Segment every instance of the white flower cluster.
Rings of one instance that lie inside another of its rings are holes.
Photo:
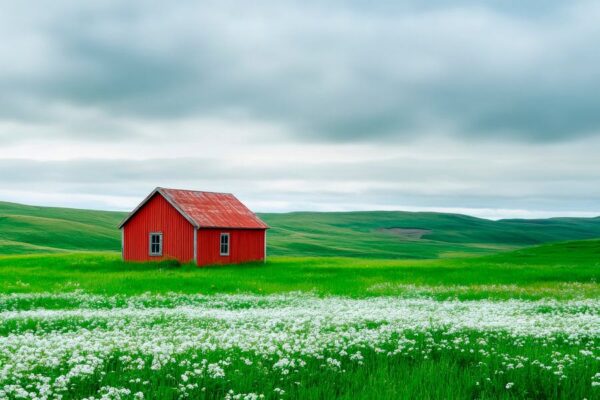
[[[426,359],[432,351],[448,349],[490,357],[496,350],[488,344],[498,335],[510,336],[515,346],[522,345],[524,338],[539,340],[544,345],[551,345],[557,337],[580,347],[576,355],[555,354],[556,363],[546,363],[502,354],[502,373],[521,369],[525,363],[532,367],[547,369],[559,378],[568,376],[563,372],[580,359],[599,361],[600,300],[476,301],[413,299],[390,297],[355,299],[336,297],[321,298],[304,294],[259,296],[249,295],[175,295],[124,297],[97,296],[78,293],[72,295],[0,295],[0,327],[4,334],[0,336],[0,398],[50,399],[63,397],[77,382],[101,380],[109,365],[116,365],[131,374],[142,370],[161,371],[177,366],[183,371],[171,377],[181,398],[197,390],[207,390],[200,382],[226,379],[232,364],[262,368],[284,376],[292,375],[306,366],[310,360],[317,360],[323,368],[344,373],[343,360],[361,365],[367,351],[389,355],[414,354]],[[104,385],[89,399],[126,398],[144,398],[139,388],[148,382],[136,377],[130,380],[131,388]],[[418,347],[411,333],[428,334],[433,331],[443,331],[445,339],[438,341],[427,335],[426,348]],[[261,393],[227,393],[225,397],[231,399],[261,399]],[[595,387],[600,381],[594,370],[590,376]],[[216,353],[225,355],[217,361],[205,355]],[[468,332],[481,332],[479,339],[473,340]],[[508,381],[505,389],[511,389],[514,384]],[[41,308],[43,304],[53,304],[52,308]],[[286,392],[279,388],[278,396]]]

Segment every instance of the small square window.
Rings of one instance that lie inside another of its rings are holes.
[[[221,233],[220,238],[220,255],[223,256],[229,256],[230,252],[230,234],[228,233]]]
[[[162,233],[150,233],[149,240],[149,255],[152,256],[162,256],[163,244],[163,237]]]

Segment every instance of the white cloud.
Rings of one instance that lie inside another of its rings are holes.
[[[66,205],[127,210],[155,186],[178,187],[233,192],[260,211],[379,209],[434,210],[461,209],[480,216],[545,215],[600,214],[600,165],[596,162],[600,139],[585,138],[563,144],[467,143],[443,138],[416,140],[407,145],[364,144],[332,145],[277,140],[277,134],[270,143],[268,134],[246,132],[226,137],[209,131],[179,140],[148,134],[145,138],[111,143],[82,142],[75,146],[67,141],[47,141],[27,158],[9,158],[10,154],[18,154],[19,146],[5,146],[0,161],[0,197],[27,202],[46,200],[52,204],[64,197]],[[56,154],[52,148],[63,149]]]

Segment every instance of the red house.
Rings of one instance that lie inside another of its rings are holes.
[[[127,261],[148,261],[168,259],[176,259],[183,263],[192,262],[198,265],[238,263],[252,261],[262,261],[266,259],[266,230],[270,228],[232,194],[157,188],[124,219],[119,227],[122,233],[122,258]]]

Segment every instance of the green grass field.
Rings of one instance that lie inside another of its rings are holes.
[[[176,266],[171,263],[123,263],[118,252],[119,241],[115,226],[124,214],[34,207],[1,203],[0,212],[0,292],[0,399],[334,399],[600,399],[600,219],[554,219],[535,221],[489,221],[458,215],[422,213],[301,213],[263,215],[271,226],[268,263],[198,268],[191,265]]]
[[[5,293],[65,292],[80,289],[90,293],[113,295],[117,294],[166,293],[170,292],[211,294],[218,293],[241,293],[272,294],[296,291],[309,292],[321,295],[339,295],[357,297],[422,293],[440,297],[457,296],[461,298],[508,298],[515,297],[536,298],[549,296],[568,297],[592,297],[600,295],[598,284],[600,280],[600,240],[590,240],[545,245],[521,250],[480,257],[427,260],[383,260],[331,257],[272,257],[266,263],[198,268],[192,265],[171,268],[168,263],[123,263],[118,253],[78,253],[47,255],[7,256],[0,258],[0,291]]]
[[[158,398],[241,399],[273,399],[556,398],[599,398],[600,379],[600,239],[552,244],[479,257],[421,260],[386,260],[334,257],[272,257],[267,263],[199,268],[189,265],[123,263],[115,252],[0,256],[0,364],[2,368],[0,398],[125,399]]]

